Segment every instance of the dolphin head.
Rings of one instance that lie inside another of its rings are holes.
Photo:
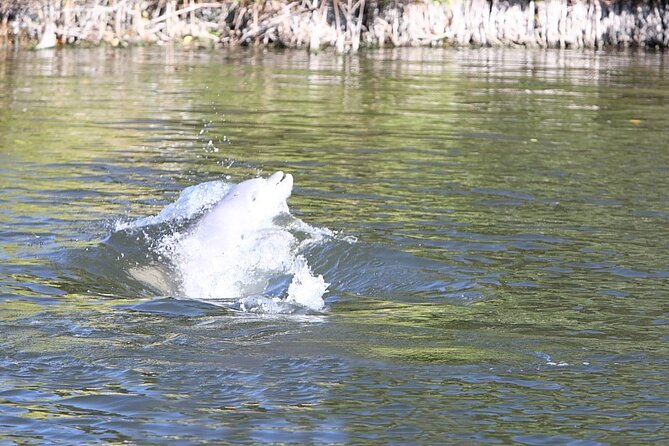
[[[266,187],[272,189],[275,196],[285,200],[291,195],[293,184],[293,178],[291,174],[285,174],[281,171],[278,171],[265,180],[267,184]]]
[[[288,207],[286,202],[287,198],[291,195],[293,183],[293,176],[280,171],[275,173],[266,179],[262,178],[256,178],[244,181],[238,184],[227,194],[222,203],[224,203],[224,208],[229,208],[234,207],[238,211],[249,214],[273,216],[283,212],[288,212]]]

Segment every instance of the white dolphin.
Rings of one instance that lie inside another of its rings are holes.
[[[291,174],[285,174],[280,171],[275,173],[266,179],[258,178],[247,180],[232,187],[224,197],[197,225],[192,235],[209,251],[215,250],[219,255],[235,249],[246,242],[247,238],[260,230],[274,227],[273,219],[283,213],[289,213],[287,199],[291,195],[293,184],[293,178]]]
[[[277,223],[277,218],[284,214],[289,214],[287,200],[292,193],[293,175],[277,172],[267,178],[254,178],[232,186],[220,202],[211,209],[180,242],[176,262],[181,278],[182,289],[186,297],[210,301],[225,300],[262,294],[272,278],[282,275],[292,275],[293,279],[288,288],[286,300],[316,310],[322,309],[324,305],[322,297],[328,286],[321,276],[312,275],[304,257],[297,253],[298,241],[285,227]]]

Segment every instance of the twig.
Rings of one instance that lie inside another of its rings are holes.
[[[150,24],[154,25],[158,23],[166,20],[186,13],[193,12],[199,9],[214,8],[224,8],[227,6],[222,3],[203,3],[189,6],[180,10],[177,10],[173,12],[164,14],[151,20]]]

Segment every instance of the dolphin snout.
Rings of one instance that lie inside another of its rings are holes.
[[[278,171],[270,176],[267,180],[268,183],[272,185],[278,185],[284,178],[284,174],[282,171]]]

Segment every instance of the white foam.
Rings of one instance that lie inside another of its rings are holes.
[[[288,292],[287,301],[293,303],[315,310],[321,310],[325,306],[322,296],[326,291],[329,284],[325,282],[321,275],[313,276],[304,256],[297,256],[293,264],[293,270],[294,276],[288,288]]]

